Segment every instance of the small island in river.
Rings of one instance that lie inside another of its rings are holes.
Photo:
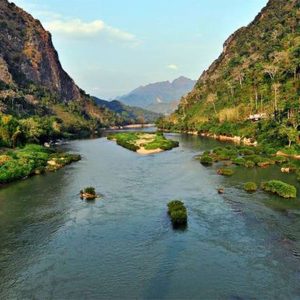
[[[153,133],[137,132],[125,132],[127,133],[121,132],[123,133],[118,133],[112,134],[108,136],[108,140],[116,141],[117,144],[129,150],[136,152],[140,154],[150,154],[157,153],[169,150],[179,146],[179,142],[168,139],[160,132]]]

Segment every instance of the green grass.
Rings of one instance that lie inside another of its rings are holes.
[[[261,184],[263,185],[262,186],[262,189],[268,192],[270,192],[279,195],[280,197],[287,198],[296,198],[297,196],[297,192],[296,187],[293,186],[278,180],[272,180]]]

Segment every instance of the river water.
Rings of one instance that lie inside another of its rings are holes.
[[[192,136],[169,134],[169,138],[180,141],[180,147],[171,151],[149,156],[141,156],[120,147],[104,138],[71,142],[67,147],[71,150],[82,154],[83,160],[55,173],[35,177],[15,183],[0,190],[0,299],[251,299],[300,299],[300,199],[288,201],[264,193],[248,194],[242,190],[243,183],[250,180],[258,183],[267,179],[282,179],[293,184],[297,184],[293,175],[282,175],[276,167],[248,170],[237,166],[235,176],[228,178],[216,175],[217,166],[206,168],[194,159],[195,155],[219,145],[217,141]],[[166,204],[173,199],[182,199],[186,204],[189,214],[188,228],[184,231],[173,230],[166,212]],[[89,203],[79,199],[79,189],[92,185],[104,197]],[[215,188],[225,187],[225,194],[219,196]]]

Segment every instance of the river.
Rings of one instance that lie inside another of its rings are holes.
[[[206,168],[193,158],[197,153],[221,145],[217,141],[193,136],[168,134],[167,136],[180,142],[179,148],[156,155],[142,156],[122,148],[104,138],[71,142],[66,148],[83,155],[83,160],[57,172],[15,183],[0,189],[0,299],[206,299],[300,299],[300,199],[291,201],[283,200],[260,191],[255,194],[248,194],[242,190],[243,182],[281,179],[296,185],[294,176],[281,174],[277,166],[266,169],[245,169],[237,166],[235,176],[228,178],[216,175],[217,166]],[[173,199],[182,199],[186,204],[189,214],[188,228],[184,231],[174,231],[166,212],[166,204]],[[104,197],[89,203],[78,198],[80,189],[92,185]],[[225,188],[225,195],[219,195],[215,189],[221,186]]]

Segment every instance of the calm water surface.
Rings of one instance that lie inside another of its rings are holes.
[[[243,168],[236,168],[236,173],[231,179],[216,175],[216,167],[204,168],[194,157],[199,152],[210,149],[218,145],[216,141],[181,135],[168,135],[174,139],[180,141],[181,147],[158,155],[142,156],[126,150],[103,138],[94,140],[76,141],[69,144],[68,149],[83,154],[83,160],[58,172],[16,183],[0,190],[0,299],[214,299],[300,299],[300,209],[292,203],[300,203],[300,199],[288,202],[261,192],[251,195],[242,190],[243,183],[252,179],[258,183],[265,179],[283,179],[296,185],[293,175],[282,175],[277,168],[247,170]],[[166,213],[166,203],[172,199],[184,199],[189,212],[189,225],[187,231],[173,231]],[[105,196],[91,204],[79,199],[79,189],[90,185]],[[225,186],[225,195],[218,195],[215,188]]]

